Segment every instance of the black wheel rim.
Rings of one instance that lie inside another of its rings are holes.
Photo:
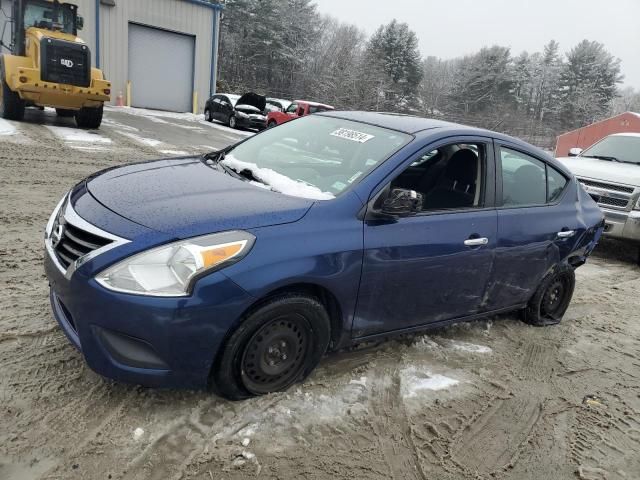
[[[241,361],[241,377],[245,388],[254,394],[263,394],[284,389],[299,378],[304,369],[308,359],[311,330],[308,322],[302,315],[287,315],[272,320],[265,324],[249,339],[244,350]]]
[[[562,276],[559,276],[551,282],[544,294],[541,304],[541,315],[554,318],[563,314],[567,307],[569,290],[569,283],[566,277]]]

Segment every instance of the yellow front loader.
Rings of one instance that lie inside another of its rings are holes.
[[[79,128],[98,128],[102,120],[104,102],[110,100],[111,84],[104,77],[101,70],[91,67],[91,53],[88,46],[76,35],[83,25],[83,18],[78,15],[76,5],[52,0],[13,0],[10,20],[12,30],[11,45],[1,45],[10,52],[0,55],[0,116],[7,119],[22,120],[26,107],[54,107],[59,116],[68,117],[74,116]]]

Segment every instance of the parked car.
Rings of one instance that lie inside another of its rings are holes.
[[[570,302],[575,282],[574,269],[583,264],[594,248],[604,225],[601,211],[564,166],[542,151],[506,135],[430,119],[367,112],[325,112],[304,117],[208,155],[139,163],[100,171],[75,186],[56,206],[45,229],[45,265],[54,315],[71,342],[82,352],[89,366],[104,377],[151,386],[209,388],[233,400],[280,390],[308,376],[325,353],[376,338],[485,317],[500,312],[519,310],[527,322],[541,326],[559,322]]]
[[[249,128],[261,130],[265,128],[266,122],[265,110],[266,104],[266,97],[252,92],[249,92],[241,96],[232,94],[217,94],[213,96],[206,102],[204,112],[205,119],[210,122],[214,120],[220,121],[232,128]]]
[[[276,111],[268,113],[266,121],[267,128],[271,128],[294,119],[300,117],[315,113],[334,110],[333,106],[302,100],[294,100],[285,110],[280,112]]]
[[[292,101],[283,99],[273,98],[267,97],[266,102],[266,106],[265,113],[276,112],[283,112],[291,105]]]
[[[595,199],[605,215],[604,235],[640,244],[640,133],[621,133],[608,136],[583,151],[578,148],[572,148],[569,153],[570,157],[560,158],[564,165],[571,170],[588,193]],[[640,265],[640,245],[637,260]]]

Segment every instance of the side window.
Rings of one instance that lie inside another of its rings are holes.
[[[567,178],[561,173],[552,167],[547,164],[547,182],[548,202],[550,203],[555,202],[559,200],[568,182]]]
[[[451,144],[440,148],[426,150],[422,156],[412,164],[391,183],[391,189],[398,188],[413,190],[423,196],[422,211],[429,211],[477,208],[483,207],[484,186],[486,163],[486,146],[482,144]]]
[[[289,105],[289,106],[286,110],[287,113],[295,113],[297,108],[298,108],[298,105],[294,103],[293,103]]]
[[[520,206],[543,205],[547,202],[546,185],[546,178],[545,163],[523,153],[503,147],[500,147],[500,153],[502,168],[503,192],[503,206]]]

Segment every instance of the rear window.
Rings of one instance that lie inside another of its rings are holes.
[[[332,110],[328,108],[323,106],[315,106],[311,105],[309,108],[309,113],[314,113],[326,111],[330,110]]]

